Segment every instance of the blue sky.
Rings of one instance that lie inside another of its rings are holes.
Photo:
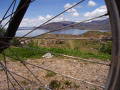
[[[30,15],[32,17],[40,15],[44,15],[42,16],[49,14],[55,15],[59,13],[64,10],[64,5],[66,5],[68,3],[73,4],[80,1],[81,0],[36,0],[36,2],[32,4],[31,5],[28,11],[29,12],[33,15]],[[94,9],[99,7],[103,5],[104,5],[104,0],[91,0],[95,2],[96,2],[97,5],[93,7],[89,8],[91,7],[86,6],[89,0],[86,0],[85,2],[75,8],[79,9],[77,10],[82,13],[83,12],[90,11],[94,10]],[[78,7],[80,6],[84,7],[82,8]],[[27,15],[29,16],[29,14]]]
[[[31,3],[31,4],[21,24],[21,26],[37,26],[41,24],[47,20],[51,18],[59,13],[64,10],[68,8],[74,4],[80,1],[81,0],[36,0],[35,2]],[[67,12],[56,19],[52,21],[54,22],[61,21],[76,21],[76,22],[84,19],[91,18],[95,16],[98,16],[103,14],[107,12],[105,5],[104,0],[86,0],[86,1],[72,9]],[[0,0],[0,5],[1,3],[0,10],[0,17],[1,19],[3,15],[7,8],[10,4],[13,1],[11,0]]]

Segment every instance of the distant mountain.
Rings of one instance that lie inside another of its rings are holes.
[[[89,22],[82,23],[70,26],[64,29],[74,29],[87,30],[110,30],[110,26],[109,19],[104,19],[106,20],[97,20]],[[66,26],[71,24],[75,24],[77,22],[66,21],[62,21],[60,22],[52,22],[50,23],[39,27],[40,29],[53,30],[54,30],[65,27]]]

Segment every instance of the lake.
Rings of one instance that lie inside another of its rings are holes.
[[[74,29],[70,29],[68,30],[64,30],[53,32],[51,33],[56,34],[65,34],[76,35],[80,35],[88,31],[92,31],[92,30],[84,30]],[[28,35],[26,36],[29,37],[30,37],[42,34],[50,31],[48,30],[38,29],[40,30],[36,30],[31,33]],[[24,35],[31,31],[32,30],[19,30],[16,32],[16,36],[20,36],[19,37]],[[106,30],[100,30],[98,31],[104,32],[108,31]],[[93,32],[94,31],[96,30],[93,30]]]

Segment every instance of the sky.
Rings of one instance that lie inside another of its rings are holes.
[[[31,4],[24,17],[24,18],[21,23],[20,27],[29,27],[38,26],[51,18],[64,10],[70,7],[76,3],[80,1],[81,0],[36,0],[35,2],[31,3]],[[82,20],[90,18],[101,15],[106,13],[107,11],[104,0],[87,0],[85,1],[81,4],[68,11],[52,21],[50,22],[67,21],[71,21],[78,22]],[[1,3],[0,10],[0,17],[1,19],[4,14],[6,10],[12,1],[13,0],[0,0],[0,5]],[[16,1],[19,2],[19,1],[20,0]]]

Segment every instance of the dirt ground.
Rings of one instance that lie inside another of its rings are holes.
[[[12,82],[15,86],[16,90],[47,90],[45,89],[41,89],[40,86],[41,85],[52,88],[52,90],[103,90],[103,89],[96,86],[94,86],[84,82],[85,81],[86,81],[93,83],[100,86],[104,85],[106,81],[109,68],[109,66],[102,65],[98,64],[85,62],[81,62],[77,60],[66,58],[53,58],[49,59],[41,58],[43,59],[27,60],[27,62],[43,67],[44,67],[48,69],[59,73],[62,74],[74,77],[75,78],[79,80],[76,80],[62,76],[58,74],[56,74],[52,72],[49,73],[49,72],[39,68],[31,66],[32,65],[27,65],[28,67],[35,75],[39,80],[36,80],[33,76],[20,62],[15,62],[9,61],[7,62],[7,66],[11,72],[12,71],[13,71],[20,75],[25,77],[28,78],[34,82],[31,83],[24,79],[20,77],[13,74],[14,77],[18,80],[22,87],[26,88],[24,89],[20,89],[20,88],[11,77],[11,80]],[[6,76],[3,70],[0,70],[0,90],[7,90],[7,83]],[[10,90],[14,90],[12,86],[10,84]],[[85,80],[84,81],[80,81],[83,80]],[[55,83],[52,83],[53,82]]]

